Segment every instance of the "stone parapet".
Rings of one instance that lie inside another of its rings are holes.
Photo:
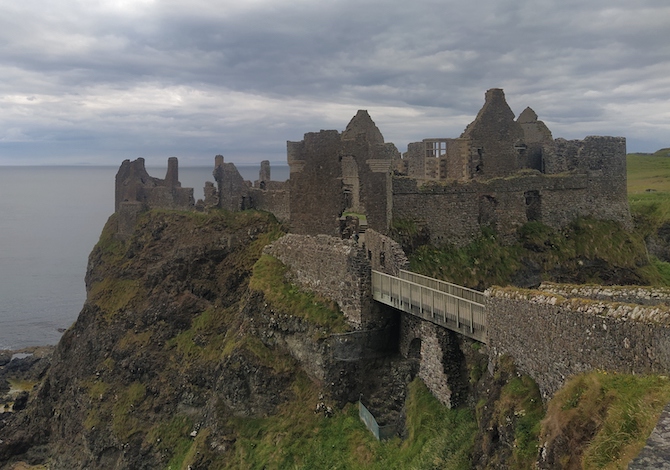
[[[546,282],[541,284],[539,290],[559,295],[567,298],[571,298],[575,297],[613,302],[620,302],[644,305],[649,305],[670,304],[670,288],[643,286],[613,286],[591,285],[581,285],[559,284]]]
[[[311,236],[307,235],[288,234],[266,247],[264,252],[277,258],[288,267],[292,282],[335,301],[339,306],[348,322],[356,329],[370,328],[375,322],[372,314],[373,310],[371,291],[371,267],[364,250],[351,240],[344,240],[324,235]]]
[[[631,374],[654,373],[667,374],[670,369],[670,308],[666,305],[646,306],[616,302],[578,298],[571,299],[549,292],[507,288],[493,288],[488,290],[486,303],[488,312],[489,344],[494,356],[508,354],[513,357],[519,369],[531,376],[537,382],[544,397],[549,397],[572,375],[598,369]]]

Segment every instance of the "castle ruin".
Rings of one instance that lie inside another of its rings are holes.
[[[626,143],[623,137],[587,137],[583,140],[556,139],[532,109],[526,108],[516,119],[501,89],[487,90],[484,107],[458,138],[429,138],[409,144],[404,155],[385,139],[366,110],[357,112],[344,131],[329,130],[307,133],[300,142],[287,142],[287,159],[291,175],[287,182],[272,181],[269,161],[262,162],[258,181],[245,181],[233,163],[225,162],[221,155],[215,156],[214,181],[206,183],[204,200],[194,203],[192,191],[179,185],[176,159],[170,159],[164,181],[146,175],[143,159],[123,162],[116,179],[116,205],[121,236],[130,232],[138,213],[149,208],[199,209],[218,208],[233,211],[252,209],[269,211],[287,226],[290,233],[264,250],[287,265],[290,281],[335,301],[356,333],[364,333],[361,342],[386,335],[398,322],[400,354],[409,357],[418,352],[420,359],[419,374],[442,403],[452,406],[460,401],[458,381],[464,378],[447,363],[459,347],[453,335],[439,325],[410,314],[391,315],[371,299],[371,269],[395,275],[409,264],[400,246],[388,236],[395,221],[409,221],[429,236],[431,243],[467,244],[489,226],[505,241],[513,243],[519,226],[534,220],[559,229],[580,216],[616,221],[627,227],[632,226],[626,191]],[[495,354],[510,353],[518,360],[521,369],[535,377],[545,394],[552,394],[568,375],[600,366],[628,372],[627,365],[617,360],[617,347],[634,348],[635,372],[667,368],[667,328],[659,333],[652,355],[663,356],[661,361],[637,353],[647,346],[644,339],[652,327],[613,318],[600,321],[600,314],[542,304],[521,299],[527,293],[492,288],[487,295],[487,308],[494,312],[488,346]],[[602,344],[608,345],[592,362],[577,361],[587,346],[595,348]],[[555,365],[551,362],[556,344],[567,351]],[[569,314],[571,335],[563,335]],[[543,360],[536,364],[536,351],[543,351]],[[544,330],[556,335],[547,343]],[[536,322],[529,331],[528,318]]]
[[[227,183],[219,184],[219,207],[237,209],[246,207],[268,210],[287,223],[291,232],[310,235],[322,234],[347,237],[368,227],[386,235],[394,219],[410,221],[425,232],[433,244],[452,243],[461,246],[479,235],[483,227],[492,227],[504,240],[513,241],[518,227],[531,220],[559,229],[578,217],[614,220],[627,227],[631,226],[626,189],[626,145],[623,137],[588,137],[583,140],[554,139],[550,131],[531,108],[526,108],[516,120],[501,89],[492,89],[486,92],[485,105],[459,138],[430,138],[410,144],[402,157],[393,143],[387,143],[367,111],[358,111],[343,132],[329,130],[307,133],[301,142],[287,142],[287,159],[290,169],[290,180],[265,186],[262,168],[259,185],[243,186],[236,170]]]
[[[626,191],[626,145],[623,137],[587,137],[583,140],[554,139],[550,131],[531,108],[526,108],[516,119],[500,88],[486,91],[485,103],[475,119],[458,138],[428,138],[410,144],[402,156],[393,143],[387,143],[367,111],[358,111],[343,132],[328,130],[307,133],[301,142],[287,142],[287,159],[291,176],[287,182],[271,181],[269,161],[262,162],[258,180],[252,183],[244,180],[233,163],[227,163],[221,155],[215,156],[214,183],[206,183],[204,200],[194,205],[191,192],[178,184],[176,159],[170,159],[166,178],[161,180],[147,176],[142,159],[123,163],[117,177],[116,212],[133,213],[150,207],[189,208],[216,207],[233,211],[253,208],[271,212],[295,234],[326,235],[351,238],[369,229],[388,235],[393,221],[409,221],[429,237],[431,243],[463,245],[479,235],[484,227],[492,227],[506,243],[514,241],[518,227],[530,221],[537,221],[555,228],[563,227],[579,216],[614,220],[626,227],[632,226]]]

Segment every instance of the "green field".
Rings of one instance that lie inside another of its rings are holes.
[[[627,175],[628,197],[632,214],[634,219],[637,231],[646,236],[656,231],[670,220],[670,149],[663,149],[651,154],[628,154],[627,159]]]
[[[627,154],[628,195],[632,195],[649,192],[670,192],[670,157],[668,156],[670,150],[664,149],[652,154]]]

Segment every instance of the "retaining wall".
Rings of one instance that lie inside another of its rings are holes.
[[[335,301],[342,311],[349,323],[356,329],[376,327],[371,290],[371,266],[364,250],[351,240],[344,240],[325,235],[312,236],[308,235],[288,234],[264,248],[264,252],[277,258],[289,268],[292,282]]]
[[[562,386],[566,379],[573,375],[596,369],[635,374],[652,373],[667,374],[670,369],[670,307],[665,305],[649,306],[575,298],[569,299],[557,294],[546,292],[506,288],[492,288],[487,291],[487,303],[489,334],[488,344],[493,358],[504,353],[512,356],[518,368],[529,375],[537,382],[544,397],[549,397]]]

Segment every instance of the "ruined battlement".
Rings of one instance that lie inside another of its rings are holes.
[[[484,105],[475,119],[458,138],[433,138],[409,144],[401,163],[395,163],[397,176],[393,178],[392,199],[394,218],[412,220],[430,235],[431,242],[438,244],[444,243],[465,244],[480,233],[482,226],[493,227],[504,239],[513,242],[518,227],[529,221],[538,221],[555,228],[563,227],[579,216],[616,221],[629,228],[632,224],[627,200],[626,179],[626,143],[623,137],[588,136],[583,140],[554,139],[551,132],[531,108],[526,108],[516,120],[500,88],[487,91]]]
[[[458,138],[434,137],[411,143],[402,156],[393,143],[387,142],[367,111],[359,110],[343,131],[325,130],[305,133],[302,141],[287,141],[287,159],[291,178],[286,182],[271,181],[270,162],[262,161],[258,179],[253,183],[244,180],[233,163],[225,162],[223,156],[216,155],[213,174],[215,182],[206,184],[204,201],[198,203],[197,208],[215,207],[234,211],[254,208],[271,212],[294,233],[356,238],[368,228],[387,235],[393,219],[411,220],[429,236],[432,243],[465,244],[480,234],[483,227],[493,227],[505,241],[514,242],[518,227],[530,221],[538,221],[555,228],[563,227],[579,216],[615,221],[628,228],[632,225],[626,194],[626,143],[623,137],[589,136],[582,140],[556,139],[534,110],[526,107],[516,119],[500,88],[486,91],[484,106]],[[153,178],[146,173],[143,159],[123,163],[117,176],[116,208],[125,203],[127,213],[140,211],[148,207],[189,208],[193,206],[192,193],[179,185],[176,159],[170,159],[165,180]]]
[[[123,161],[117,173],[115,180],[115,211],[118,215],[119,236],[123,237],[132,232],[138,215],[144,211],[157,208],[168,209],[191,210],[194,206],[193,188],[182,188],[178,178],[178,161],[176,157],[170,157],[168,161],[168,166],[165,179],[161,179],[150,176],[146,171],[144,158],[139,158],[133,161],[127,160]]]

